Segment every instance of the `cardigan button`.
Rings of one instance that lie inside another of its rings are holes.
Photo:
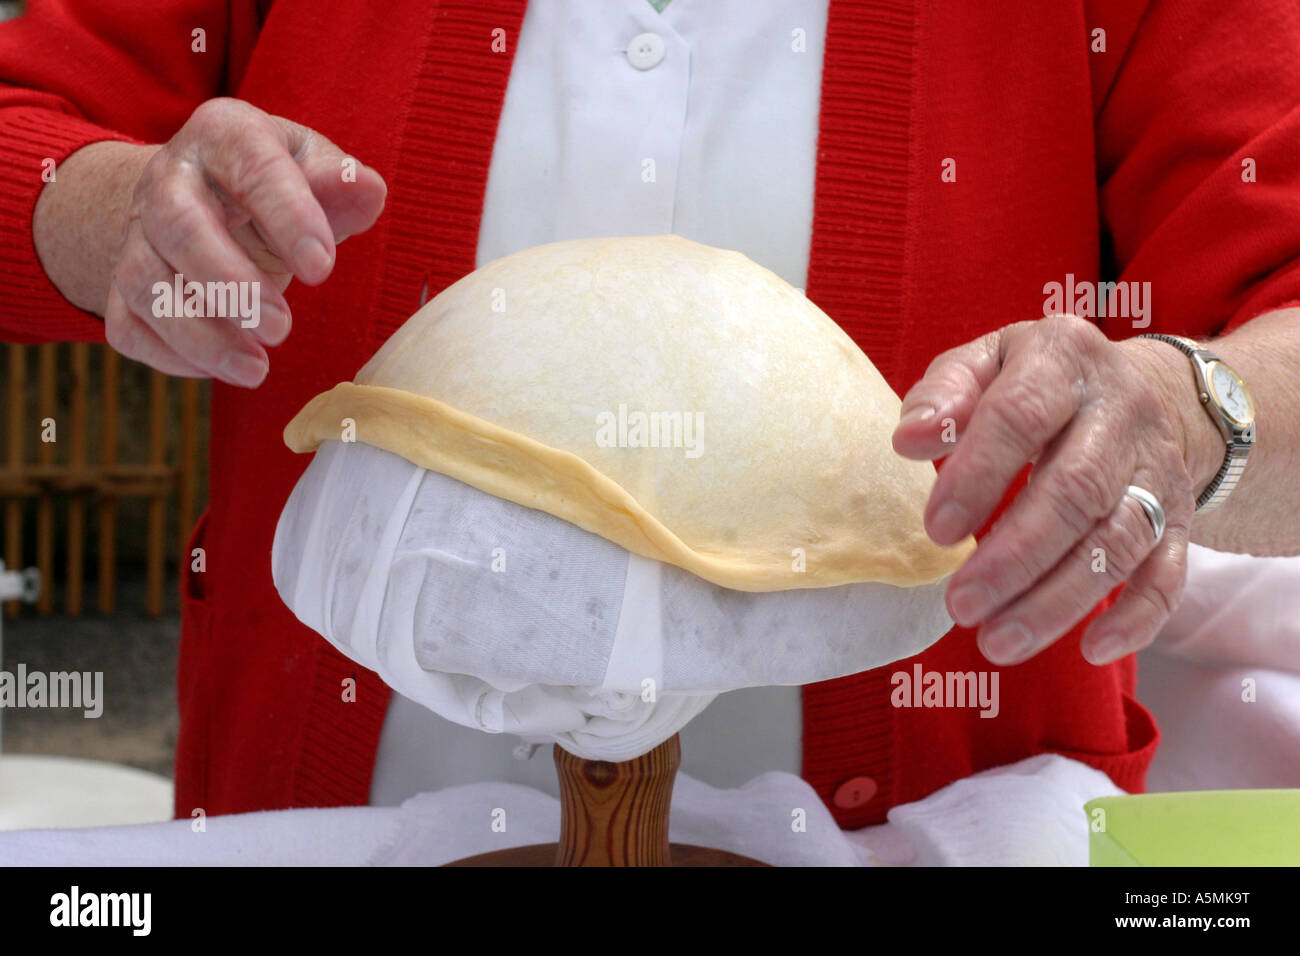
[[[626,52],[627,61],[635,68],[642,71],[651,69],[658,65],[664,58],[665,52],[665,43],[660,35],[648,32],[640,34],[633,38]]]
[[[874,797],[878,790],[878,785],[871,777],[859,776],[850,779],[841,784],[836,790],[833,796],[832,801],[836,807],[845,810],[858,808],[866,804]]]

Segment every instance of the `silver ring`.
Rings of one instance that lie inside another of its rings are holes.
[[[1166,527],[1166,519],[1165,512],[1156,498],[1151,492],[1139,486],[1129,485],[1125,491],[1125,496],[1133,498],[1141,507],[1149,520],[1153,530],[1156,544],[1161,541]]]

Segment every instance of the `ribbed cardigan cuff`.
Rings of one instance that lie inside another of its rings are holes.
[[[1126,752],[1116,754],[1101,754],[1050,747],[1050,751],[1071,758],[1106,773],[1116,785],[1130,793],[1141,793],[1145,791],[1145,776],[1160,742],[1160,733],[1152,716],[1140,703],[1127,695],[1123,701],[1127,740]]]
[[[108,140],[138,142],[130,137],[66,113],[34,107],[14,107],[0,111],[0,339],[17,342],[103,341],[103,322],[68,302],[48,278],[35,251],[32,227],[35,206],[45,182],[43,174],[51,159],[56,165],[86,144]]]

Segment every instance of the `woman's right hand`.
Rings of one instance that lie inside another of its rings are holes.
[[[34,223],[37,246],[48,275],[73,302],[103,313],[108,344],[122,354],[172,375],[213,378],[253,388],[268,374],[266,347],[279,344],[290,334],[291,313],[282,293],[294,276],[312,286],[323,282],[333,269],[337,241],[370,228],[382,210],[387,188],[377,172],[350,158],[323,135],[235,99],[215,99],[202,104],[169,142],[158,148],[95,143],[65,160],[58,176],[61,185],[69,174],[86,179],[83,156],[99,146],[117,149],[118,169],[128,168],[114,215],[110,184],[80,202],[102,207],[80,221],[103,222],[105,233],[115,223],[119,232],[96,266],[92,235],[79,250],[61,250],[56,229],[76,216],[76,186],[51,202],[43,229],[40,203]],[[157,284],[173,289],[177,274],[187,283],[235,283],[246,304],[257,303],[248,313],[205,299],[204,316],[185,316],[184,305]],[[100,169],[112,166],[113,157],[101,151]],[[137,168],[139,173],[126,197],[126,183]]]

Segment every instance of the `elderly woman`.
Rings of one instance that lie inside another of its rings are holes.
[[[908,457],[944,460],[925,520],[939,544],[979,532],[979,550],[952,579],[947,599],[958,628],[911,662],[803,689],[801,769],[844,826],[862,826],[969,773],[1050,751],[1106,771],[1119,786],[1139,791],[1159,734],[1134,695],[1133,651],[1151,641],[1181,596],[1189,540],[1265,555],[1298,551],[1297,484],[1300,263],[1300,22],[1284,0],[927,4],[906,0],[620,0],[610,3],[455,0],[344,5],[325,16],[313,2],[32,0],[25,16],[0,28],[1,332],[15,341],[99,340],[168,374],[212,377],[211,506],[193,535],[207,568],[185,576],[177,814],[367,802],[397,765],[436,764],[441,756],[404,704],[301,626],[275,596],[268,559],[277,514],[305,463],[281,446],[280,430],[307,398],[350,374],[425,299],[487,259],[555,238],[672,233],[743,252],[801,288],[851,334],[905,399],[894,447]],[[992,720],[973,709],[891,707],[890,669],[945,672],[1001,669],[1001,706]],[[167,293],[176,276],[258,290],[257,310],[203,317],[169,316]],[[734,740],[752,715],[735,707]]]

